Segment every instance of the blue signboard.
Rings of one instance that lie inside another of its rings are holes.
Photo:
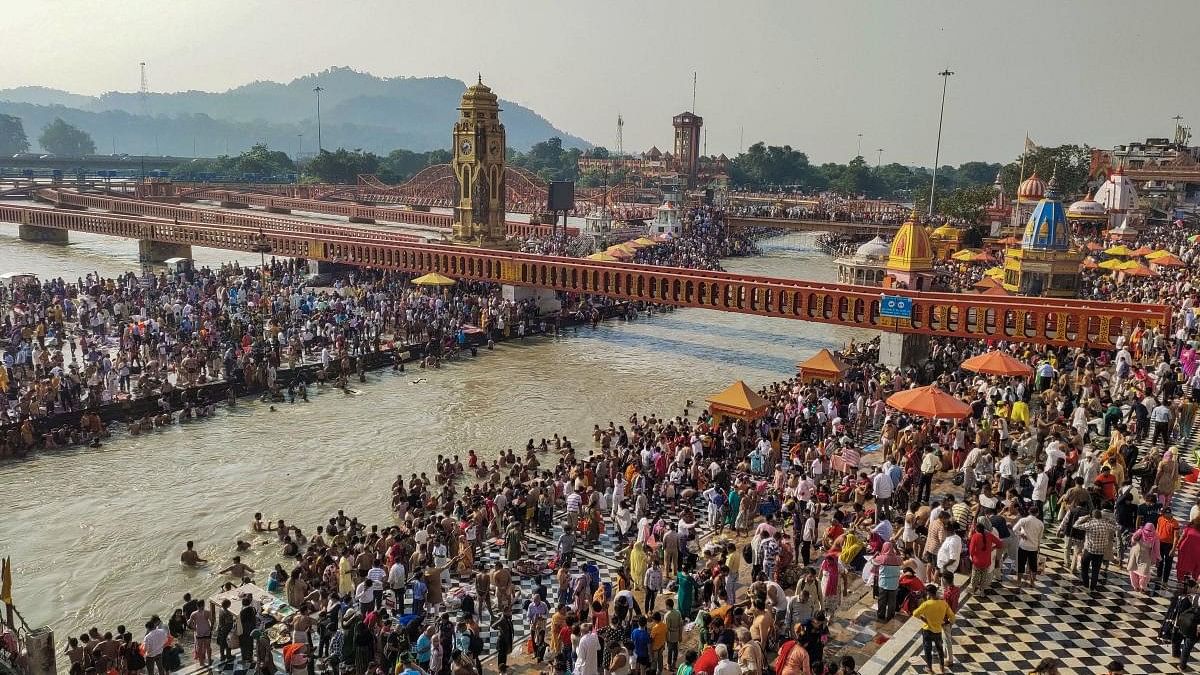
[[[880,316],[887,317],[905,319],[911,319],[912,311],[912,299],[908,297],[882,295],[880,305]]]

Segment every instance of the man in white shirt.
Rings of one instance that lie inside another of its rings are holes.
[[[894,490],[894,486],[889,475],[877,466],[872,481],[872,489],[875,500],[877,515],[885,514],[890,511],[891,500]]]
[[[1035,584],[1038,571],[1038,553],[1045,527],[1038,514],[1039,510],[1031,510],[1029,514],[1017,521],[1012,529],[1018,538],[1017,575],[1018,583],[1027,568],[1029,572],[1028,580],[1031,587]]]
[[[161,623],[156,624],[148,621],[145,626],[147,631],[142,644],[146,663],[147,675],[154,675],[157,668],[157,675],[167,675],[163,661],[163,651],[169,636],[166,630]]]
[[[1062,449],[1063,443],[1056,433],[1046,446],[1046,459],[1044,463],[1044,470],[1048,471],[1052,470],[1060,459],[1065,459],[1065,453]]]
[[[389,569],[388,578],[388,587],[394,591],[397,601],[398,616],[405,614],[405,591],[407,584],[407,579],[406,568],[398,558]]]
[[[369,579],[365,579],[358,584],[355,590],[354,599],[359,605],[360,612],[363,616],[374,610],[375,597],[376,596],[374,582]]]
[[[591,623],[585,623],[580,626],[582,634],[576,652],[577,656],[574,671],[575,675],[599,675],[601,671],[599,663],[600,653],[600,641],[598,636],[593,632]]]
[[[955,573],[958,567],[962,551],[962,538],[958,535],[958,524],[952,521],[946,527],[947,533],[937,553],[937,566],[942,572]]]
[[[1162,439],[1164,451],[1168,448],[1170,437],[1170,429],[1171,415],[1170,408],[1162,402],[1152,408],[1150,415],[1150,419],[1153,424],[1153,434],[1151,442],[1152,446]]]
[[[730,659],[727,646],[722,643],[718,643],[715,648],[716,653],[720,660],[714,670],[713,675],[741,675],[741,667],[737,662]]]

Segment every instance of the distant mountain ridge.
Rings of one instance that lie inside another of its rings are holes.
[[[451,130],[465,83],[448,77],[379,77],[340,66],[284,83],[257,81],[222,92],[191,91],[148,94],[145,105],[138,92],[110,92],[94,97],[38,86],[0,89],[0,113],[20,116],[33,146],[43,126],[57,116],[91,133],[99,152],[188,156],[211,156],[238,152],[259,141],[294,155],[302,147],[306,155],[317,148],[315,85],[321,85],[321,132],[323,148],[360,148],[384,154],[398,148],[420,151],[449,147]],[[590,148],[588,141],[559,129],[531,109],[501,99],[509,146],[522,151],[551,136],[559,136],[566,147]]]

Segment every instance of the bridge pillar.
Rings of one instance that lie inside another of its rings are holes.
[[[224,208],[235,209],[249,209],[250,207],[248,203],[227,200],[223,200],[219,202],[220,207]]]
[[[505,300],[516,302],[531,300],[535,301],[541,313],[551,313],[560,311],[562,306],[556,292],[550,289],[533,288],[524,286],[502,285],[502,295]]]
[[[162,262],[171,258],[192,258],[192,246],[185,244],[180,244],[150,240],[139,240],[139,261],[143,263],[155,263]]]
[[[25,224],[20,224],[18,234],[20,240],[33,242],[67,244],[69,240],[68,230]]]
[[[892,368],[907,367],[921,367],[930,357],[930,335],[903,333],[880,332],[880,349],[878,362],[882,365]]]
[[[291,214],[291,209],[282,207],[272,206],[267,206],[265,210],[270,213],[279,214]]]

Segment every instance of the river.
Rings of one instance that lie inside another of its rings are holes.
[[[94,625],[103,631],[121,623],[138,628],[151,612],[169,612],[186,590],[205,597],[220,585],[211,571],[226,563],[257,510],[270,519],[283,517],[309,532],[340,508],[371,523],[389,522],[390,485],[397,472],[432,471],[437,454],[465,456],[469,448],[489,459],[501,450],[558,433],[589,446],[592,424],[622,421],[634,412],[680,415],[688,398],[698,403],[739,377],[756,387],[794,374],[794,364],[822,347],[839,347],[849,339],[870,337],[862,330],[685,308],[632,322],[614,321],[559,337],[509,343],[435,371],[405,373],[373,373],[359,395],[319,391],[308,404],[268,406],[247,401],[215,417],[133,437],[118,433],[100,448],[72,448],[0,463],[0,555],[14,559],[14,601],[32,626],[51,624],[61,641]],[[72,233],[69,247],[17,241],[15,226],[0,226],[0,269],[74,278],[94,269],[107,276],[138,267],[134,242]],[[791,234],[763,242],[764,257],[727,260],[729,271],[826,281],[836,278],[832,260],[812,247],[812,237]],[[208,570],[185,569],[177,560],[188,538],[212,564]],[[243,557],[262,579],[276,561],[276,546]],[[212,265],[232,258],[229,252],[195,249],[197,262]],[[240,256],[242,263],[256,263],[255,256]]]

